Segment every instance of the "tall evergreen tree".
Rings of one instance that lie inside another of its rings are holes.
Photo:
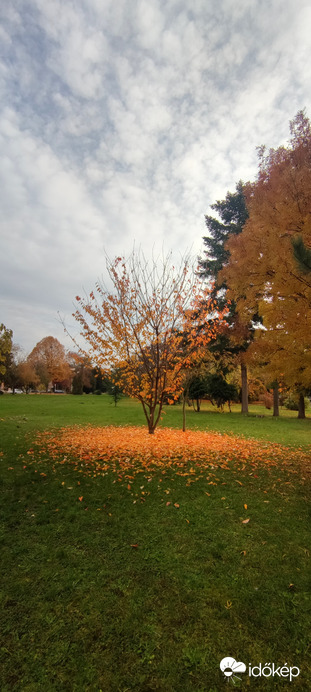
[[[225,199],[217,202],[210,207],[217,212],[221,220],[208,215],[205,216],[205,223],[210,235],[202,237],[207,249],[203,251],[206,257],[199,259],[200,272],[203,277],[213,279],[215,283],[215,287],[214,291],[218,293],[226,288],[225,284],[218,281],[218,275],[221,270],[228,261],[230,253],[225,249],[225,245],[229,237],[240,233],[248,217],[247,209],[243,192],[243,184],[240,180],[236,186],[236,193],[228,192]]]
[[[204,251],[205,257],[199,258],[200,276],[214,282],[213,296],[217,301],[218,306],[222,310],[227,301],[226,294],[226,284],[219,276],[222,269],[229,262],[230,253],[225,247],[230,236],[240,234],[248,217],[247,209],[243,189],[243,184],[240,180],[236,185],[236,192],[228,192],[224,200],[218,201],[210,207],[219,215],[220,220],[210,215],[205,215],[205,223],[210,235],[202,237],[206,247]],[[242,413],[248,413],[247,370],[244,355],[251,340],[251,329],[242,329],[234,304],[232,302],[227,320],[231,328],[213,343],[210,348],[221,362],[224,353],[229,353],[233,356],[239,354],[241,369]]]

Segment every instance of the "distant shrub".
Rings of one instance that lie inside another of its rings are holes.
[[[284,404],[285,408],[289,410],[298,411],[298,402],[296,398],[292,395],[290,395],[285,399]]]
[[[272,409],[273,405],[273,396],[270,392],[266,392],[262,398],[262,400],[265,406],[265,408],[269,410]]]
[[[298,403],[298,397],[290,393],[284,401],[284,405],[286,409],[294,411],[298,411],[299,410]],[[308,408],[309,404],[310,403],[308,398],[305,398],[305,408]]]
[[[228,402],[230,409],[230,402],[238,401],[238,393],[235,385],[228,383],[222,375],[217,373],[213,373],[207,377],[207,386],[206,393],[211,402],[215,405],[222,410],[225,403]]]

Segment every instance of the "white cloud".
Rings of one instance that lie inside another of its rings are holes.
[[[205,231],[204,214],[209,212],[209,205],[235,188],[236,180],[253,178],[256,172],[256,145],[277,146],[288,138],[288,122],[300,108],[310,107],[311,83],[309,9],[308,0],[271,0],[269,7],[256,0],[193,1],[188,7],[180,0],[117,0],[77,0],[71,3],[15,0],[2,6],[0,72],[1,103],[5,104],[0,112],[0,140],[1,152],[0,197],[2,210],[0,282],[3,296],[1,320],[11,327],[28,350],[57,323],[57,310],[70,315],[72,298],[85,286],[90,289],[103,270],[104,247],[110,255],[129,252],[135,240],[148,254],[153,245],[181,252],[192,244],[194,254],[199,253]]]

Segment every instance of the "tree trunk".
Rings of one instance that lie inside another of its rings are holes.
[[[241,413],[244,414],[248,414],[248,393],[247,372],[247,366],[243,363],[241,363],[241,382],[242,396],[242,400]]]
[[[150,411],[150,414],[148,418],[147,417],[148,423],[148,430],[149,434],[154,434],[155,426],[156,428],[154,421],[154,411]]]
[[[304,394],[302,393],[299,394],[298,409],[298,418],[300,419],[304,419],[306,418],[305,411],[305,407]]]
[[[156,428],[156,423],[154,423],[154,411],[155,410],[150,407],[149,408],[149,413],[146,406],[143,400],[141,398],[141,402],[145,416],[147,422],[149,435],[150,434],[154,434],[155,426]]]
[[[273,415],[274,417],[278,417],[279,415],[279,387],[278,382],[276,382],[273,387]]]
[[[185,432],[186,430],[186,400],[185,391],[183,394],[183,403],[182,410],[183,422],[182,431]]]

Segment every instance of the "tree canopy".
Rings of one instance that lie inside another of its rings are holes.
[[[61,382],[71,377],[71,373],[64,347],[55,337],[48,336],[39,341],[29,355],[27,360],[33,367],[40,380],[48,390],[49,383],[54,384],[58,382]]]
[[[301,390],[311,386],[311,281],[301,266],[297,264],[299,258],[308,264],[311,244],[311,130],[309,119],[300,111],[290,125],[291,138],[288,146],[267,151],[263,146],[259,152],[259,168],[257,180],[244,188],[249,216],[241,233],[230,237],[227,243],[228,261],[220,275],[229,288],[229,295],[236,303],[241,320],[247,323],[257,311],[262,317],[263,329],[257,331],[257,345],[260,341],[269,356],[271,373],[284,377],[287,382]]]
[[[106,262],[108,274],[114,290],[109,291],[101,282],[97,282],[95,291],[84,299],[77,296],[77,308],[74,316],[82,328],[82,335],[86,341],[89,354],[93,362],[107,372],[113,367],[118,374],[116,382],[124,392],[140,401],[146,417],[149,432],[153,433],[160,418],[164,400],[173,403],[183,391],[184,371],[196,365],[202,358],[208,342],[213,338],[222,319],[222,315],[215,313],[215,303],[210,297],[209,291],[194,273],[189,258],[184,258],[177,267],[172,266],[171,256],[148,262],[140,252],[133,252],[127,261],[120,257]]]

